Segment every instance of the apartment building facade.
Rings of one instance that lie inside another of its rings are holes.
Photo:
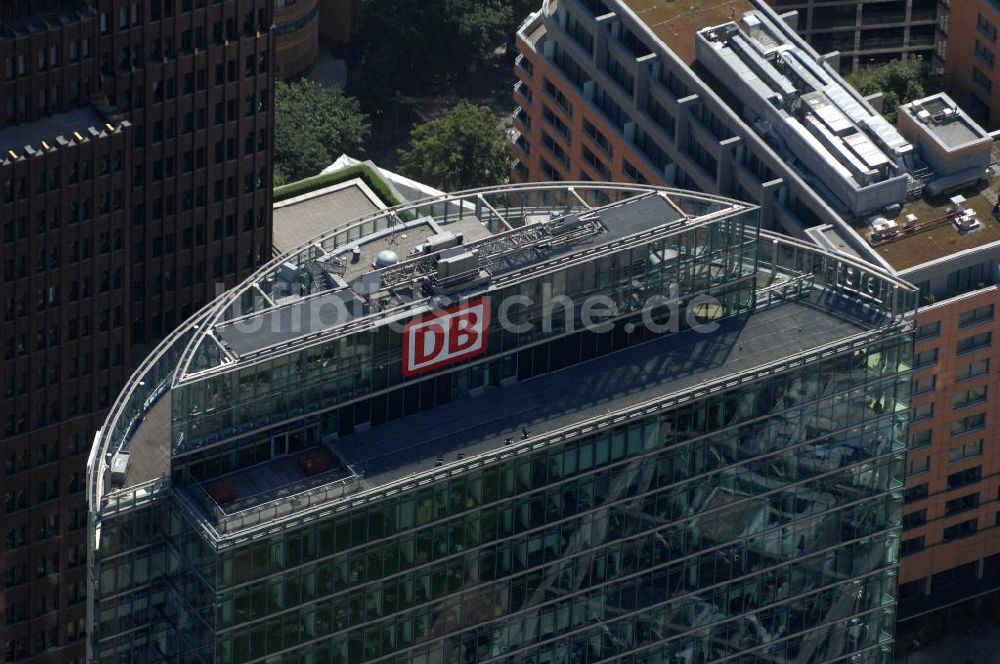
[[[955,97],[978,121],[991,130],[1000,129],[1000,78],[997,60],[998,47],[997,36],[1000,25],[1000,4],[989,0],[970,0],[965,2],[951,2],[950,14],[951,37],[948,41],[948,56],[945,62],[945,74]]]
[[[86,502],[82,482],[87,450],[105,412],[143,352],[214,295],[218,284],[234,284],[268,256],[270,241],[271,80],[273,69],[272,3],[261,0],[156,0],[150,3],[103,0],[96,2],[14,2],[0,7],[0,139],[3,155],[0,165],[3,299],[0,421],[2,444],[5,524],[0,545],[3,579],[0,595],[0,660],[79,663],[83,659],[85,623]]]
[[[973,602],[1000,589],[1000,435],[998,367],[1000,348],[995,340],[1000,332],[995,311],[1000,307],[997,271],[1000,247],[990,246],[951,258],[950,265],[930,263],[902,271],[901,276],[920,286],[924,301],[919,313],[914,360],[912,409],[901,551],[900,586],[900,617],[908,623],[938,609]]]

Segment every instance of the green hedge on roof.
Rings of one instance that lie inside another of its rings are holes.
[[[376,171],[366,164],[359,164],[336,172],[304,179],[274,188],[273,199],[275,203],[360,177],[388,207],[394,207],[400,205],[399,200],[393,194],[388,185]]]

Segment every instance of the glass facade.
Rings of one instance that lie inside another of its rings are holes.
[[[181,426],[192,447],[173,452],[170,488],[144,504],[104,505],[94,534],[91,657],[100,664],[168,662],[358,664],[364,662],[429,664],[627,662],[690,664],[713,662],[891,662],[910,397],[913,328],[902,318],[915,299],[913,291],[802,245],[761,242],[755,212],[745,212],[503,286],[540,302],[543,286],[568,295],[603,293],[618,304],[624,317],[608,333],[572,332],[565,326],[519,334],[493,329],[485,357],[412,379],[399,371],[399,335],[381,327],[172,388],[173,438]],[[504,386],[651,341],[656,335],[621,333],[622,323],[634,320],[633,303],[676,283],[685,296],[708,292],[721,303],[711,319],[742,317],[792,301],[820,303],[833,292],[867,309],[851,338],[831,338],[822,353],[782,356],[777,363],[666,401],[636,403],[609,416],[600,408],[560,435],[541,434],[447,470],[434,470],[364,489],[311,510],[303,504],[232,533],[219,529],[193,495],[201,481],[274,460],[276,435],[286,455],[356,431],[465,398],[484,385],[497,388],[488,399],[504,399]],[[526,306],[518,314],[537,323],[542,311]],[[214,397],[221,412],[203,413]],[[494,308],[505,298],[491,292]]]
[[[562,336],[569,330],[582,329],[583,308],[577,307],[568,321],[563,307],[557,307],[546,326],[547,302],[556,305],[568,298],[578,302],[592,295],[606,296],[621,315],[635,314],[652,295],[672,296],[686,298],[707,293],[723,302],[728,316],[749,308],[754,286],[747,280],[756,272],[758,212],[754,210],[634,247],[606,253],[595,260],[582,260],[569,267],[492,290],[488,356],[500,356],[542,340]],[[319,410],[369,394],[426,378],[406,379],[401,371],[402,339],[400,320],[368,330],[339,336],[294,353],[279,355],[240,369],[185,383],[173,390],[173,440],[177,452],[199,448],[282,417]],[[492,373],[496,382],[519,374],[515,356],[469,373]],[[456,376],[443,399],[461,398],[483,382],[483,378]],[[508,308],[506,318],[527,332],[512,332],[502,326],[504,304],[513,297],[526,298],[523,305]],[[358,423],[390,417],[380,412],[360,416]],[[341,433],[349,433],[353,423],[344,423]]]

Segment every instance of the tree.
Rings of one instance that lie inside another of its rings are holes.
[[[328,88],[307,80],[303,79],[292,83],[277,82],[275,88],[275,114],[274,179],[276,185],[315,175],[343,153],[358,150],[370,133],[369,117],[361,111],[358,100],[345,94],[337,87]]]
[[[846,78],[862,95],[868,96],[879,92],[883,92],[883,115],[891,122],[895,122],[898,107],[904,104],[924,96],[931,75],[929,67],[923,59],[918,56],[914,56],[902,61],[893,60],[884,65],[859,67]]]
[[[513,160],[510,143],[497,115],[488,107],[463,101],[447,111],[440,117],[415,126],[411,132],[409,150],[399,150],[401,172],[406,175],[446,191],[454,191],[506,183]]]
[[[503,43],[513,25],[514,13],[508,0],[366,0],[364,9],[365,21],[358,41],[364,44],[357,80],[365,81],[364,95],[375,98],[389,96],[398,91],[410,94],[419,94],[438,78],[455,76],[474,66],[495,47]]]

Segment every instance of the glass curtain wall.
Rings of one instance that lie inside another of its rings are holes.
[[[910,340],[904,337],[744,386],[614,430],[496,464],[466,476],[396,496],[222,555],[217,566],[217,662],[262,662],[265,655],[286,652],[295,662],[587,662],[628,655],[623,661],[705,662],[745,652],[745,661],[832,662],[855,653],[866,653],[858,661],[886,662],[892,632],[909,396]]]

